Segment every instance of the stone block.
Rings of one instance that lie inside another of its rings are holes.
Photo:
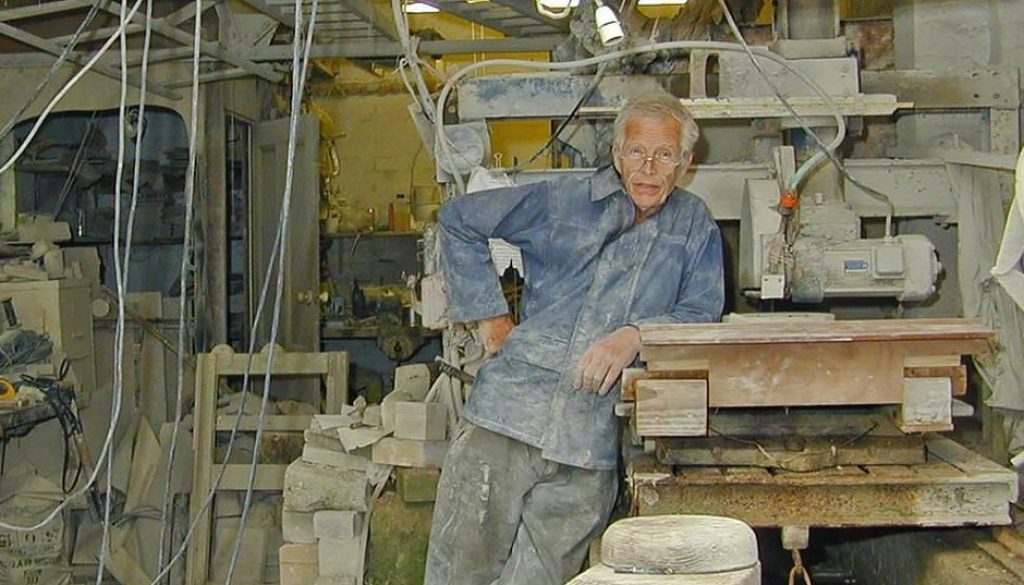
[[[374,444],[381,438],[391,434],[390,430],[379,427],[359,427],[355,428],[337,428],[338,436],[345,450],[350,453]]]
[[[319,551],[319,574],[325,576],[349,576],[361,579],[365,568],[365,546],[363,537],[361,535],[355,538],[347,539],[333,539],[321,538],[318,543]]]
[[[399,495],[403,501],[409,503],[432,502],[436,499],[437,486],[441,470],[435,469],[408,468],[398,468],[397,473],[397,487]]]
[[[314,533],[314,512],[302,512],[286,510],[282,510],[282,532],[284,540],[289,543],[306,544],[316,544],[316,537]]]
[[[395,404],[394,437],[402,439],[410,439],[428,441],[445,439],[447,427],[447,408],[443,405],[438,403],[410,402],[399,402]]]
[[[313,517],[314,534],[316,538],[340,540],[353,539],[361,535],[364,524],[364,516],[363,512],[347,511],[325,510],[316,512]]]
[[[363,413],[362,422],[363,425],[373,427],[379,427],[383,426],[382,421],[381,405],[368,405]]]
[[[384,438],[376,443],[373,447],[373,462],[381,464],[403,467],[441,468],[448,445],[448,441],[420,441],[408,439]]]
[[[345,470],[298,460],[288,466],[285,475],[284,496],[284,509],[292,511],[311,512],[322,510],[349,510],[366,511],[370,492],[370,486],[365,471]]]
[[[314,585],[319,577],[318,558],[318,547],[314,544],[286,544],[279,549],[279,565],[280,585]]]
[[[354,576],[330,575],[322,575],[316,580],[315,585],[361,585],[362,581]]]
[[[303,446],[302,460],[306,462],[330,466],[342,469],[365,471],[370,461],[368,457],[363,457],[357,455],[319,447],[309,444]]]
[[[406,392],[416,401],[423,401],[426,397],[429,391],[431,384],[431,373],[428,364],[409,364],[395,368],[394,375],[394,390]]]

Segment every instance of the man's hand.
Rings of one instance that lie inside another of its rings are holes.
[[[498,316],[489,318],[478,321],[478,326],[481,339],[487,356],[492,356],[498,353],[506,338],[514,326],[511,316],[508,314]]]
[[[619,378],[623,368],[633,362],[641,348],[639,330],[632,326],[624,326],[592,345],[584,354],[577,365],[576,384],[577,388],[604,396],[614,385]]]

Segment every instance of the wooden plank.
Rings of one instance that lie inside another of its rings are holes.
[[[327,370],[325,381],[325,399],[323,413],[328,414],[336,414],[341,412],[341,406],[348,403],[348,381],[349,359],[347,352],[334,352],[329,354]]]
[[[959,340],[913,340],[886,342],[872,341],[824,342],[729,345],[710,344],[702,346],[681,345],[649,346],[642,350],[641,357],[650,364],[697,359],[709,360],[709,407],[862,405],[903,403],[903,365],[909,356],[931,356],[948,354],[952,352],[977,353],[986,349],[989,341],[982,339]]]
[[[939,367],[955,367],[960,365],[962,359],[959,354],[948,354],[946,355],[924,356],[909,356],[904,358],[904,368],[909,369]]]
[[[707,380],[708,360],[685,360],[674,362],[657,362],[649,364],[647,368],[625,368],[622,374],[621,395],[623,400],[635,400],[635,384],[638,379],[671,379],[694,380]]]
[[[955,366],[904,367],[904,378],[946,378],[950,380],[952,396],[962,396],[966,394],[967,384],[967,376],[966,367],[959,365]]]
[[[864,467],[865,472],[870,475],[876,476],[880,478],[901,478],[912,477],[915,473],[910,465],[872,465]]]
[[[329,353],[286,353],[275,351],[273,366],[273,375],[324,375],[329,372]],[[250,375],[263,375],[267,372],[269,354],[264,353],[252,354],[252,362],[249,366],[249,354],[225,354],[218,354],[217,365],[217,374],[223,376],[233,375],[237,376],[244,375],[248,369]]]
[[[699,352],[710,361],[708,379],[708,404],[710,408],[725,407],[810,406],[871,404],[894,404],[902,401],[902,356],[886,349],[883,344],[868,342],[853,342],[840,344],[806,344],[758,346],[756,351],[737,352],[733,347],[686,348],[690,351]],[[676,348],[654,348],[664,351]]]
[[[707,432],[708,386],[707,382],[702,380],[639,380],[635,383],[636,401],[634,413],[634,422],[638,436],[705,436]]]
[[[656,439],[658,460],[666,464],[677,465],[703,465],[746,466],[804,472],[840,466],[877,465],[907,465],[924,463],[926,459],[924,439],[915,435],[897,437],[819,437],[797,436],[788,438],[776,437],[759,438],[754,440],[719,437],[675,439]]]
[[[674,482],[673,470],[671,466],[661,463],[653,454],[647,453],[637,453],[629,459],[627,464],[626,475],[628,481],[633,485],[646,484],[654,484],[663,481]]]
[[[258,464],[256,471],[254,489],[268,491],[282,491],[284,486],[284,477],[287,464]],[[230,464],[225,466],[225,472],[218,489],[225,490],[243,490],[247,489],[250,475],[251,465],[247,464]]]
[[[629,487],[636,514],[705,514],[735,517],[753,526],[792,526],[796,525],[830,527],[995,525],[1008,523],[1011,492],[1007,481],[1016,474],[1004,470],[1000,475],[969,475],[949,465],[937,466],[925,464],[911,467],[889,466],[847,467],[820,472],[759,474],[721,473],[718,468],[683,468],[671,478],[647,483],[635,482]],[[919,467],[931,467],[931,472],[917,473]],[[877,471],[888,467],[900,468],[886,472]],[[907,475],[907,469],[916,471]]]
[[[644,347],[664,345],[685,346],[699,345],[766,344],[818,342],[888,341],[986,339],[993,337],[994,332],[977,319],[944,318],[940,319],[856,320],[821,322],[763,322],[755,320],[744,320],[726,323],[664,324],[644,325],[640,326],[641,340]]]
[[[264,418],[263,430],[267,432],[299,432],[307,429],[312,419],[312,415],[271,415]],[[234,427],[237,415],[217,415],[216,420],[216,430],[222,432],[231,431]],[[238,427],[238,431],[256,431],[259,421],[259,415],[243,415]]]
[[[199,354],[197,358],[194,423],[193,437],[194,465],[192,489],[190,499],[190,521],[195,524],[192,542],[187,558],[186,575],[186,585],[199,585],[207,582],[210,555],[211,525],[212,512],[209,507],[200,509],[211,487],[211,467],[213,460],[217,390],[217,354]]]
[[[1011,501],[1016,501],[1019,496],[1019,482],[1016,473],[992,461],[948,438],[937,435],[927,435],[926,446],[928,457],[944,461],[966,473],[975,476],[981,476],[997,478],[1005,478],[1011,493]],[[1013,477],[1005,475],[1009,473]]]
[[[867,434],[874,436],[904,436],[891,420],[891,414],[882,408],[853,408],[846,407],[838,409],[819,408],[811,409],[783,409],[721,410],[709,414],[709,430],[711,434],[741,437],[845,436],[849,437]]]

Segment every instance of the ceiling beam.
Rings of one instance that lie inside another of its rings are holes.
[[[555,35],[521,39],[513,38],[445,41],[423,41],[418,44],[420,54],[440,55],[467,54],[490,52],[512,53],[521,52],[549,52],[565,41],[565,37]],[[401,56],[403,51],[399,43],[377,40],[315,44],[312,48],[311,58],[385,59]],[[269,47],[254,49],[251,56],[254,61],[285,61],[291,57],[291,46],[277,45]]]
[[[218,43],[207,41],[199,41],[202,52],[240,68],[247,70],[252,74],[277,84],[283,80],[283,75],[264,64],[257,64],[226,49]],[[152,19],[150,25],[154,32],[187,46],[193,44],[193,34],[177,28],[163,19]],[[116,2],[110,2],[104,8],[114,14],[119,14],[121,6]],[[141,24],[145,24],[145,16],[137,14],[132,18]]]
[[[504,26],[499,19],[488,19],[484,14],[486,12],[493,12],[495,8],[486,6],[482,4],[468,4],[460,0],[445,2],[440,3],[438,7],[443,11],[475,24],[481,25],[509,36],[515,37],[519,37],[519,31],[517,27]]]
[[[105,27],[83,31],[76,42],[77,44],[103,40],[104,41],[111,35],[117,33],[120,29],[119,25]],[[144,31],[145,27],[138,24],[127,24],[124,30],[125,34],[130,36]],[[49,38],[47,39],[60,45],[65,45],[75,37],[74,33]]]
[[[0,22],[4,22],[41,16],[88,7],[94,3],[93,0],[59,0],[56,1],[33,5],[0,10]]]
[[[250,72],[241,68],[231,68],[207,73],[199,75],[199,84],[205,83],[235,79],[251,76]],[[193,82],[191,78],[187,79],[182,79],[168,82],[168,87],[177,88],[191,87]]]
[[[517,13],[538,23],[547,25],[557,30],[564,32],[569,32],[569,18],[559,19],[554,19],[541,15],[536,9],[533,1],[529,0],[491,0],[494,4],[506,7]]]
[[[389,40],[394,41],[398,40],[398,31],[392,15],[390,9],[384,9],[379,2],[375,2],[372,0],[339,0],[339,3],[368,23],[371,27]]]
[[[0,23],[0,35],[7,36],[25,44],[59,57],[65,48],[47,39],[42,38],[6,23]],[[92,66],[92,70],[101,75],[120,81],[121,73],[120,69],[98,62]],[[180,99],[180,96],[161,84],[149,80],[147,90],[166,98],[175,100]],[[68,53],[66,60],[84,66],[90,59],[73,51]],[[141,87],[141,82],[136,75],[128,73],[127,82],[136,87]]]
[[[273,6],[271,6],[262,0],[240,0],[246,5],[260,13],[271,18],[277,22],[291,29],[294,29],[294,20],[289,18],[280,10]]]

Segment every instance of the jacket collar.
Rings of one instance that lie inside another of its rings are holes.
[[[597,201],[605,198],[617,192],[624,192],[622,182],[618,173],[612,164],[596,169],[591,181],[590,197],[592,201]]]

